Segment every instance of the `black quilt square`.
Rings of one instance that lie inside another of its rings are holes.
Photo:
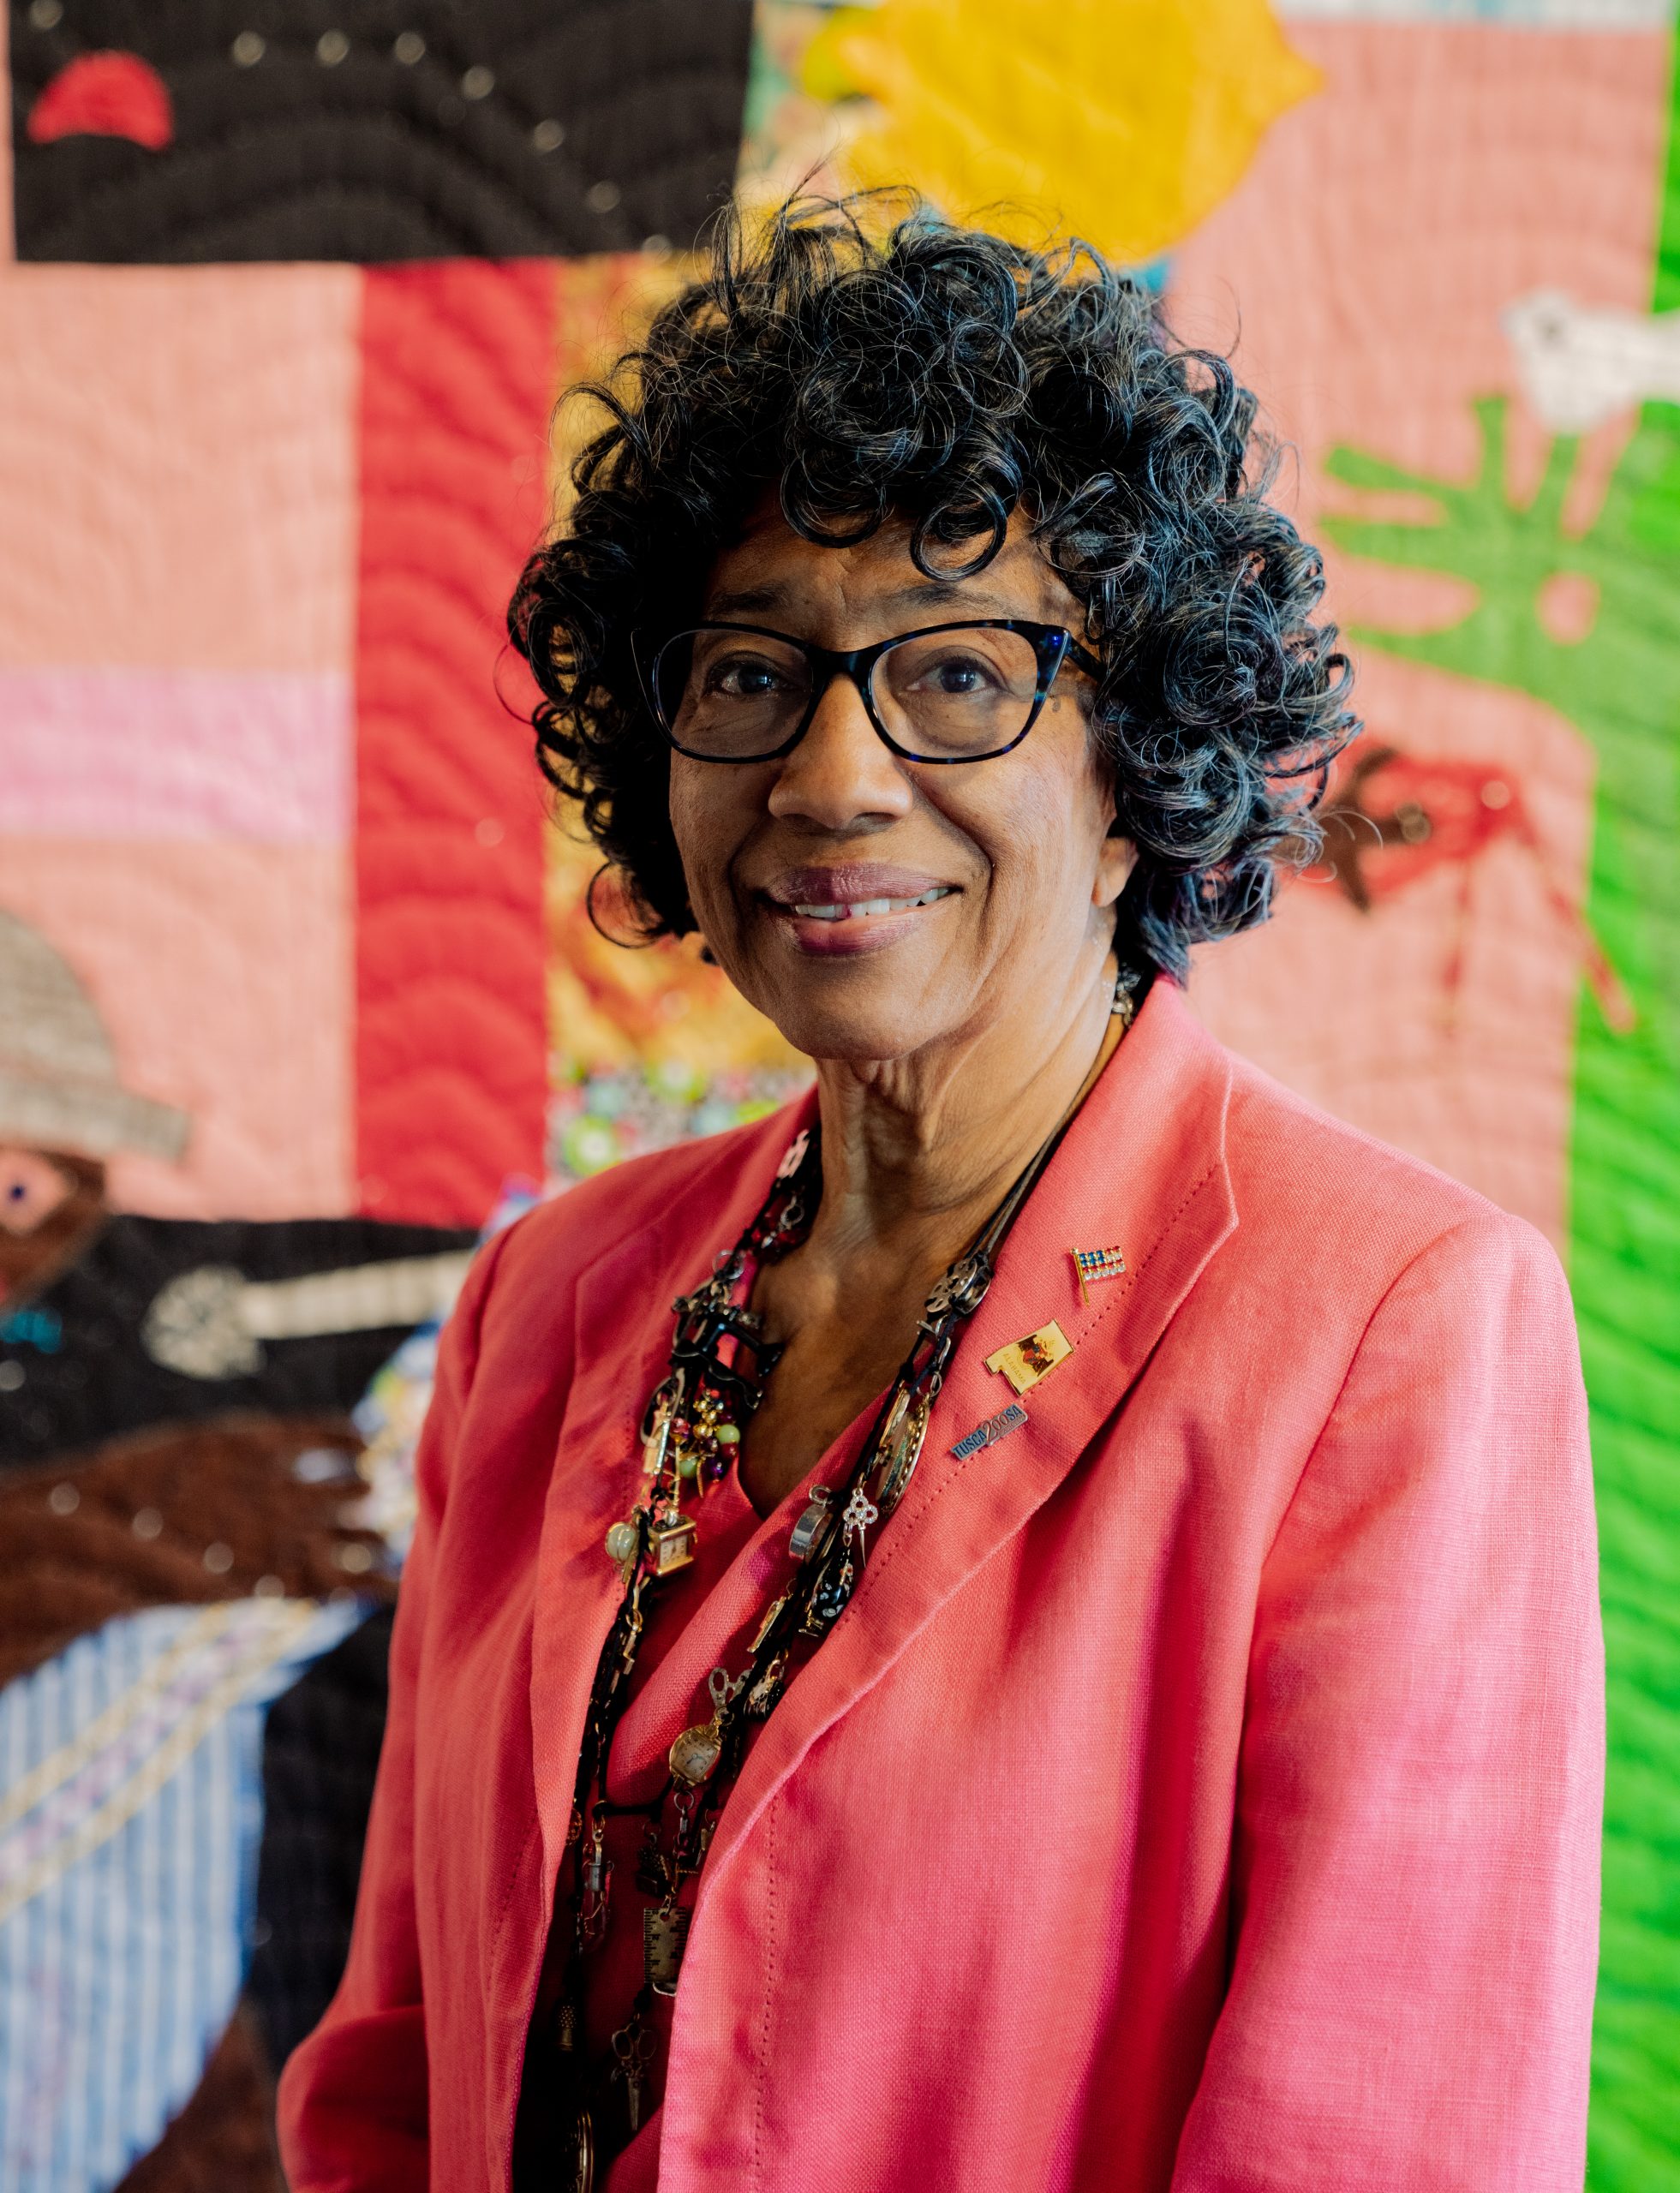
[[[732,189],[738,156],[750,46],[751,0],[9,0],[16,249],[20,259],[107,263],[577,255],[669,243],[685,248]]]

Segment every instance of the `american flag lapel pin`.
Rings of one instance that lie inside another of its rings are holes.
[[[1089,1285],[1122,1276],[1127,1269],[1121,1251],[1116,1246],[1093,1249],[1075,1248],[1070,1251],[1079,1282],[1082,1300],[1089,1303]]]

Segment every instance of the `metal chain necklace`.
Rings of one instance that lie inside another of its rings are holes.
[[[640,1424],[645,1490],[628,1516],[607,1532],[606,1551],[619,1568],[625,1589],[598,1662],[586,1714],[567,1843],[575,1879],[553,2041],[567,2089],[559,2099],[567,2154],[559,2182],[584,2193],[594,2186],[601,2088],[619,2088],[630,2133],[636,2131],[654,2049],[652,1998],[675,1994],[692,1913],[681,1891],[699,1873],[752,1729],[772,1713],[793,1676],[795,1658],[815,1651],[849,1603],[875,1534],[902,1498],[921,1454],[930,1414],[964,1328],[987,1295],[1001,1244],[1067,1130],[1069,1110],[967,1248],[927,1296],[912,1345],[843,1485],[816,1485],[789,1541],[796,1576],[767,1608],[738,1674],[714,1667],[708,1680],[711,1716],[684,1730],[669,1747],[669,1780],[650,1805],[617,1807],[606,1796],[609,1754],[637,1662],[648,1591],[693,1561],[699,1528],[696,1510],[708,1487],[726,1475],[783,1347],[765,1340],[762,1318],[738,1298],[756,1264],[780,1260],[806,1238],[822,1193],[820,1127],[799,1134],[781,1162],[763,1205],[702,1288],[673,1304],[676,1330],[666,1372]],[[635,1879],[643,1893],[643,1983],[596,2081],[586,2073],[583,2010],[589,1961],[607,1934],[614,1867],[604,1847],[609,1817],[638,1813],[647,1822]],[[1146,978],[1126,968],[1116,981],[1111,1013],[1122,1034],[1134,1016]]]

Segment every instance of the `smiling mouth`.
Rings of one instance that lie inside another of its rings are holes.
[[[916,896],[903,898],[878,897],[853,902],[836,903],[798,902],[791,909],[798,917],[831,923],[864,919],[881,915],[896,913],[932,904],[952,894],[954,887],[941,885],[930,888]]]

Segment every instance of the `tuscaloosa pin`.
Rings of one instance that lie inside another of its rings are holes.
[[[1028,1421],[1028,1413],[1019,1401],[1013,1401],[1001,1411],[982,1422],[954,1445],[949,1452],[957,1458],[965,1459],[972,1454],[996,1443]]]

